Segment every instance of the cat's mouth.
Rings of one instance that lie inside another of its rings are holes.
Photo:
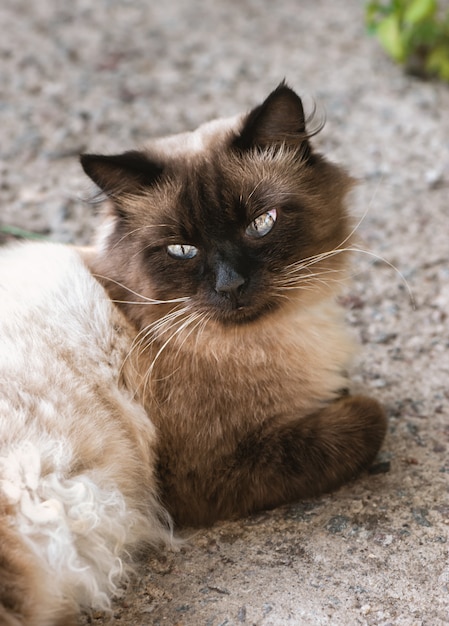
[[[228,303],[227,306],[222,306],[214,308],[211,316],[225,326],[246,324],[254,322],[260,319],[276,309],[278,305],[274,302],[270,303],[266,302],[262,304],[245,304],[237,302],[232,303]]]

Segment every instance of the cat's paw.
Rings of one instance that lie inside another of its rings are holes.
[[[337,487],[370,466],[374,460],[383,442],[387,427],[387,421],[384,410],[376,400],[362,395],[343,397],[325,407],[305,420],[315,422],[310,428],[307,438],[310,445],[309,450],[310,460],[314,459],[316,463],[322,467],[322,474],[317,483],[322,485],[321,490],[326,491]]]

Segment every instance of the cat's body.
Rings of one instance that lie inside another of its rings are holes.
[[[120,582],[125,554],[143,541],[153,544],[171,539],[165,515],[157,499],[155,465],[159,471],[162,500],[179,523],[208,524],[219,518],[234,517],[336,488],[372,462],[385,433],[385,417],[379,405],[368,397],[348,395],[345,372],[353,350],[335,300],[342,279],[351,229],[343,200],[351,181],[344,172],[312,151],[306,132],[301,101],[283,84],[249,115],[207,124],[195,132],[156,141],[145,151],[110,157],[86,155],[81,160],[86,171],[110,198],[108,216],[96,248],[82,252],[86,264],[108,292],[93,278],[75,251],[57,245],[28,245],[0,251],[0,624],[7,626],[67,626],[74,623],[80,606],[107,607]]]
[[[187,339],[182,335],[158,356],[154,370],[154,379],[145,398],[146,411],[155,418],[159,435],[159,468],[165,503],[177,521],[194,525],[211,523],[218,518],[236,517],[329,490],[355,475],[353,450],[365,448],[366,424],[362,405],[360,415],[353,415],[354,400],[342,399],[338,405],[332,404],[346,384],[342,369],[347,365],[351,345],[335,323],[339,313],[329,304],[298,315],[276,315],[275,320],[249,328],[227,330],[211,328]],[[153,349],[141,359],[139,369],[150,369],[162,344],[156,340]],[[329,451],[329,458],[323,459],[323,448]],[[377,434],[374,429],[370,434],[373,440]],[[351,412],[344,416],[346,406]],[[273,337],[273,322],[277,330]],[[332,411],[332,419],[325,416]]]
[[[313,151],[306,133],[301,100],[283,84],[264,103],[245,116],[208,123],[196,131],[155,141],[144,150],[108,157],[87,154],[81,159],[85,170],[110,198],[108,217],[96,250],[89,254],[89,265],[135,328],[136,336],[131,356],[135,370],[135,388],[158,430],[158,451],[163,500],[176,521],[189,524],[211,523],[218,518],[237,516],[336,488],[372,462],[385,434],[385,417],[379,405],[368,397],[347,395],[345,374],[353,349],[334,301],[344,275],[347,248],[353,234],[343,201],[351,182],[346,173]]]
[[[108,299],[106,293],[85,267],[78,254],[66,247],[48,244],[26,244],[0,250],[0,624],[7,626],[67,626],[74,623],[80,606],[105,609],[119,586],[126,568],[126,553],[143,541],[152,544],[171,540],[167,524],[162,521],[165,514],[157,500],[154,466],[155,432],[151,422],[126,388],[126,359],[132,340],[131,330],[123,315]]]

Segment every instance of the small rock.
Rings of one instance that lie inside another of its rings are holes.
[[[270,613],[273,609],[273,605],[272,605],[268,603],[264,603],[263,608],[263,615],[264,617]]]
[[[444,179],[442,171],[437,169],[430,169],[425,174],[425,180],[430,190],[431,189],[435,189],[442,185]]]
[[[378,379],[373,380],[371,384],[373,388],[383,388],[387,386],[387,382],[384,379],[380,378],[376,378]]]
[[[246,606],[242,606],[239,610],[237,615],[237,619],[240,623],[244,623],[246,620],[247,611]]]
[[[343,515],[338,515],[329,519],[328,523],[326,525],[326,529],[333,534],[341,532],[348,527],[349,523],[349,518]]]
[[[368,473],[372,475],[387,473],[390,471],[391,464],[390,461],[384,461],[373,464],[370,468],[369,467]]]
[[[413,517],[416,522],[421,526],[427,527],[431,527],[433,525],[429,521],[426,516],[428,515],[428,510],[424,508],[413,508],[412,511]]]
[[[391,332],[392,333],[382,332],[373,337],[373,342],[379,344],[387,344],[397,338],[397,333]]]
[[[207,589],[223,595],[230,595],[230,591],[227,589],[219,586],[211,585],[207,585]]]

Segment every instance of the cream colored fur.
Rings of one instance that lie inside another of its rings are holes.
[[[8,554],[2,555],[4,569],[0,568],[0,605],[8,606],[9,599],[1,596],[28,594],[35,601],[31,612],[17,601],[8,609],[0,607],[0,622],[37,625],[66,624],[80,606],[108,610],[111,597],[118,592],[126,569],[127,553],[143,541],[154,545],[171,540],[168,519],[157,500],[155,479],[153,474],[155,430],[145,413],[125,387],[126,359],[132,340],[127,322],[85,267],[76,252],[66,247],[49,244],[25,244],[0,251],[0,542],[18,542],[13,557],[22,551],[33,572],[24,567],[21,593],[8,592]]]

